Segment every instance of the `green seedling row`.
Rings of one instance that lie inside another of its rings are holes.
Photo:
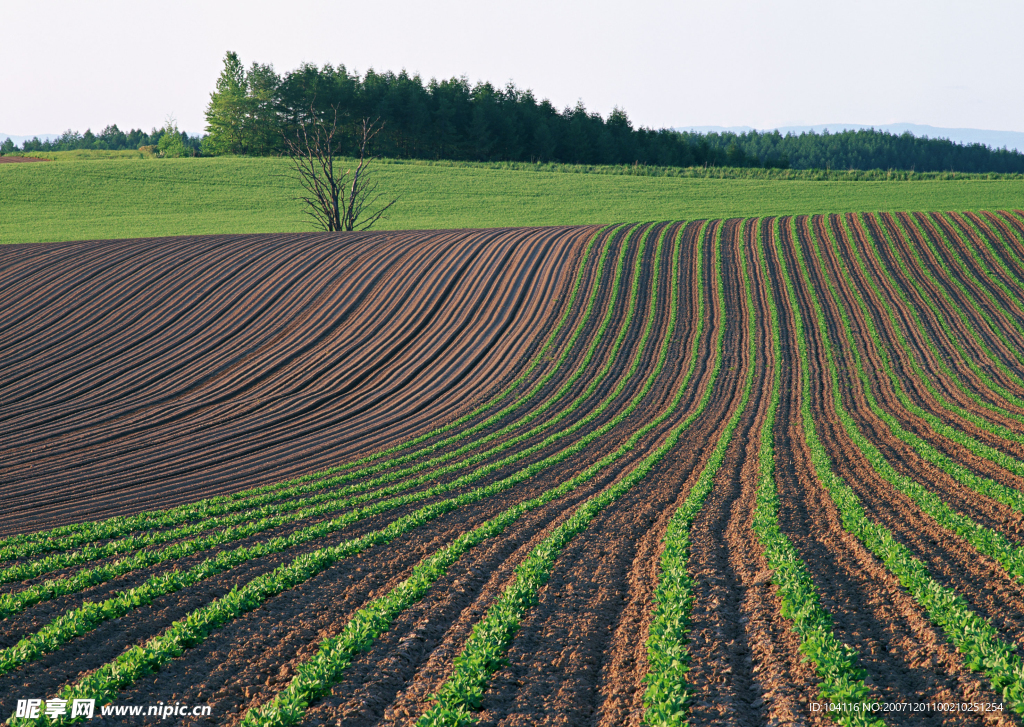
[[[1015,711],[1024,714],[1024,664],[1016,653],[1017,645],[1001,639],[997,629],[971,609],[963,597],[932,578],[926,566],[905,546],[897,541],[888,529],[868,518],[858,497],[846,482],[834,472],[831,460],[818,437],[811,408],[810,377],[802,377],[801,424],[815,474],[839,512],[844,529],[856,537],[879,559],[924,610],[932,623],[939,627],[962,656],[967,668],[984,674],[995,692]],[[812,302],[819,336],[823,343],[827,368],[831,375],[832,397],[824,396],[834,413],[838,414],[842,405],[836,358],[829,339],[823,312],[812,286],[804,280]],[[810,372],[808,348],[798,301],[784,256],[779,254],[779,264],[787,294],[792,304],[797,347],[801,370]]]
[[[419,727],[461,726],[476,722],[473,712],[479,708],[491,676],[504,662],[504,655],[518,630],[523,617],[538,600],[539,589],[547,582],[559,553],[574,536],[585,529],[597,514],[624,494],[650,471],[706,407],[721,366],[722,356],[723,324],[716,325],[715,357],[709,384],[695,410],[673,429],[661,444],[618,482],[587,500],[575,510],[572,516],[535,547],[515,572],[514,578],[489,608],[483,619],[475,625],[463,650],[453,663],[453,672],[432,698],[434,703],[418,720]],[[644,435],[669,417],[682,399],[696,364],[696,348],[700,338],[694,338],[689,367],[669,407],[661,414],[632,435],[622,449],[632,449]],[[722,283],[720,261],[720,228],[716,238],[717,304],[718,320],[723,322]]]
[[[939,310],[931,294],[925,291],[922,284],[912,276],[901,254],[895,249],[893,253],[897,260],[903,273],[923,298],[927,306],[932,310],[945,334],[954,345],[968,367],[1002,398],[1014,406],[1024,408],[1024,400],[986,375],[982,367],[966,350],[961,339],[950,327],[943,312]],[[924,262],[915,246],[908,243],[908,249],[913,259],[912,262],[931,284],[950,310],[954,311],[961,322],[964,331],[971,331],[976,328],[969,320],[963,308],[954,301],[947,290],[938,281]],[[980,348],[984,357],[982,363],[992,365],[1009,381],[1018,386],[1024,384],[1018,375],[1000,359],[983,336],[974,336],[970,340]],[[909,238],[908,228],[898,216],[893,219],[905,237]],[[926,234],[920,227],[919,222],[914,218],[912,223],[922,237]]]
[[[756,318],[745,256],[741,250],[739,256],[747,314],[747,371],[739,403],[734,408],[712,452],[683,502],[672,515],[665,532],[657,586],[654,592],[654,605],[646,648],[649,671],[645,678],[646,688],[643,697],[644,711],[643,724],[659,727],[673,727],[687,724],[692,693],[687,688],[690,654],[688,649],[694,593],[694,582],[688,570],[691,543],[690,534],[692,526],[713,488],[714,482],[740,420],[748,406],[756,368]],[[720,249],[722,229],[720,225],[716,242],[716,267],[720,265]]]
[[[853,254],[858,267],[889,319],[896,338],[896,344],[909,353],[908,359],[918,380],[941,407],[987,431],[1009,440],[1024,443],[1024,436],[974,413],[949,400],[934,384],[923,368],[924,360],[923,355],[915,351],[908,341],[904,328],[890,301],[881,291],[874,277],[869,272],[861,250],[853,245]],[[1013,419],[1024,424],[1024,416],[991,404],[963,383],[961,378],[949,365],[937,349],[934,338],[923,324],[916,308],[912,306],[901,288],[897,286],[887,268],[881,266],[883,274],[903,305],[903,309],[911,315],[918,331],[922,333],[925,344],[935,361],[949,380],[953,382],[957,390],[983,408],[999,416]],[[870,234],[864,236],[874,256],[879,257],[877,244]],[[884,225],[880,225],[881,234],[892,248],[893,244],[888,230]],[[829,241],[838,249],[830,228],[826,228]],[[849,275],[844,267],[847,283],[851,285]]]
[[[347,667],[362,653],[368,650],[377,638],[388,629],[395,618],[408,607],[422,598],[433,584],[467,551],[483,540],[498,534],[522,515],[575,490],[579,485],[595,477],[599,468],[591,467],[579,475],[538,497],[515,506],[481,526],[460,536],[452,543],[421,561],[408,579],[384,596],[373,600],[368,605],[356,612],[338,635],[322,640],[315,655],[300,666],[291,682],[269,702],[247,712],[240,723],[241,727],[282,727],[300,722],[309,706],[318,699],[328,694],[333,686],[340,681]],[[669,325],[663,338],[658,360],[664,362],[673,332],[678,300],[677,293],[676,258],[681,232],[673,252],[672,306]],[[656,312],[660,257],[667,229],[660,237],[655,255],[651,301],[643,341],[649,336]],[[652,374],[641,391],[644,397],[654,382],[656,374]],[[633,370],[639,365],[640,355],[634,357]]]

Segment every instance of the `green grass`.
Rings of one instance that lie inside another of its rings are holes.
[[[533,166],[404,163],[391,161],[377,167],[382,193],[400,200],[380,229],[424,229],[612,223],[648,219],[712,218],[853,211],[1015,209],[1024,208],[1024,180],[1000,179],[885,181],[819,181],[747,178],[725,179],[622,174],[611,168],[600,174],[586,168]],[[57,163],[0,165],[0,244],[195,234],[296,232],[314,229],[295,198],[300,189],[284,175],[288,163],[283,159],[234,157],[146,160],[126,158],[98,159],[87,163],[67,156]]]
[[[147,152],[140,149],[108,150],[89,150],[51,151],[35,151],[11,154],[7,156],[15,156],[36,158],[54,161],[90,161],[116,159],[154,159],[158,158],[153,152],[149,151],[147,146]]]

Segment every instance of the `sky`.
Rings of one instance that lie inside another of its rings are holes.
[[[716,125],[763,128],[824,123],[882,124],[904,122],[950,127],[1024,131],[1024,2],[1017,0],[685,0],[577,1],[381,0],[358,2],[331,0],[175,2],[49,0],[27,9],[22,0],[0,0],[0,18],[19,18],[0,44],[3,91],[0,95],[0,133],[22,135],[102,128],[114,122],[122,129],[159,127],[172,115],[181,129],[197,134],[205,128],[204,112],[227,50],[238,52],[246,66],[257,60],[285,73],[303,62],[343,64],[351,71],[406,69],[425,78],[461,76],[502,86],[511,81],[562,108],[582,100],[588,109],[606,115],[616,106],[625,108],[634,124],[656,128]]]

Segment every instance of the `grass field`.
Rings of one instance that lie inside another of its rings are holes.
[[[705,179],[492,168],[485,165],[448,166],[390,162],[377,167],[383,193],[400,199],[382,229],[428,229],[608,223],[648,219],[703,218],[836,212],[1009,209],[1024,207],[1024,180],[817,181],[746,179]],[[80,159],[68,156],[49,163],[0,165],[0,244],[70,240],[226,233],[290,232],[314,229],[295,200],[299,188],[283,175],[288,165],[281,159],[258,158],[143,159],[135,158]]]

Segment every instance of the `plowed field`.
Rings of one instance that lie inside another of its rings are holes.
[[[75,723],[102,716],[103,724],[333,725],[1020,724],[1024,702],[1024,416],[1024,213],[1011,211],[762,218],[570,228],[189,237],[12,246],[0,249],[0,710],[12,724]]]

